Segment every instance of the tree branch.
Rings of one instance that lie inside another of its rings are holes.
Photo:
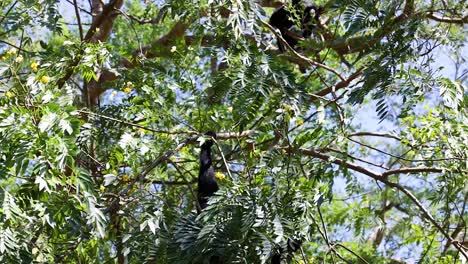
[[[443,169],[439,168],[425,167],[412,167],[408,168],[402,168],[391,170],[386,171],[381,174],[382,177],[387,177],[391,175],[400,174],[404,174],[425,173],[439,173],[443,172]]]
[[[314,94],[314,98],[312,98],[312,102],[318,98],[323,97],[342,88],[348,87],[351,82],[360,76],[361,76],[363,68],[361,66],[356,72],[352,74],[346,79],[340,81],[334,85],[330,87],[324,89]]]
[[[306,62],[311,65],[317,67],[322,68],[336,75],[341,81],[345,82],[346,80],[339,72],[334,69],[328,66],[321,63],[315,61],[309,58],[304,56],[293,49],[276,29],[268,23],[262,20],[260,20],[260,22],[269,28],[274,34],[282,43],[289,50],[298,58],[303,61]]]
[[[114,11],[117,9],[120,9],[123,4],[123,0],[111,0],[108,4],[104,5],[102,11],[94,20],[85,37],[84,36],[84,41],[87,42],[100,40],[101,41],[105,40],[110,33],[114,21],[118,12]]]
[[[427,14],[427,18],[440,22],[446,23],[450,23],[462,25],[468,23],[468,16],[460,17],[446,17],[435,15],[434,13],[430,12],[428,13]]]
[[[344,161],[338,158],[328,155],[323,154],[311,149],[305,149],[301,148],[299,151],[303,154],[315,157],[328,162],[342,166],[361,173],[370,177],[375,180],[383,183],[388,186],[398,190],[404,193],[422,212],[424,217],[431,222],[433,226],[437,228],[442,235],[448,240],[448,243],[453,245],[464,257],[468,258],[468,253],[464,249],[461,243],[453,239],[450,234],[447,233],[443,227],[439,224],[437,222],[429,212],[416,197],[411,192],[401,185],[397,183],[389,181],[382,172],[382,174],[377,173],[365,168],[352,163]],[[404,173],[411,173],[426,172],[430,170],[439,170],[432,168],[415,168],[411,169],[407,168],[406,169],[392,170],[394,171],[387,171],[387,175],[390,172],[391,174]],[[294,151],[293,149],[288,147],[280,148],[290,152]]]
[[[117,12],[115,12],[115,9],[119,9],[123,4],[123,0],[111,0],[108,4],[104,6],[102,11],[93,21],[91,26],[85,36],[82,42],[85,43],[103,41],[108,37],[112,28],[113,22],[115,19]],[[77,56],[75,60],[70,64],[65,72],[64,76],[57,81],[58,88],[61,88],[69,78],[73,75],[75,67],[79,64],[81,60],[81,56]],[[83,53],[84,49],[80,52]]]
[[[349,137],[360,136],[365,136],[382,137],[395,139],[400,141],[401,139],[402,138],[393,135],[381,133],[365,132],[359,132],[355,133],[349,134]]]
[[[81,19],[78,7],[77,1],[75,0],[73,0],[73,4],[75,11],[75,13],[77,21],[79,32],[81,42],[82,41],[84,37],[83,30],[81,22]]]

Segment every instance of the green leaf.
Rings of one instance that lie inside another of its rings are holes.
[[[61,128],[63,132],[67,132],[70,136],[73,132],[73,127],[72,129],[71,124],[68,120],[64,119],[61,119],[59,123],[59,127]]]
[[[38,125],[39,130],[42,132],[46,132],[50,130],[55,124],[58,119],[59,118],[57,114],[49,112],[42,117],[42,118]]]

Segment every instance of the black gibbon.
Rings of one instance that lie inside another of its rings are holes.
[[[292,7],[288,10],[285,5],[282,6],[275,10],[271,16],[269,23],[280,31],[282,36],[287,43],[293,48],[295,47],[300,39],[310,37],[315,26],[324,10],[322,6],[309,5],[304,7],[300,0],[292,0]],[[300,27],[297,32],[293,30],[295,17],[299,19]],[[284,53],[285,48],[279,39],[277,41],[280,51]]]
[[[215,174],[212,162],[211,152],[211,148],[214,144],[213,139],[216,139],[216,133],[209,131],[204,135],[212,138],[206,140],[201,146],[200,157],[200,164],[198,180],[198,202],[202,210],[207,207],[208,200],[219,188],[215,178]],[[301,243],[300,241],[293,239],[288,239],[287,244],[285,249],[281,249],[280,251],[272,256],[271,264],[281,264],[282,259],[287,261],[291,259],[291,254],[300,249]],[[221,256],[211,256],[209,260],[209,264],[215,264],[224,263]]]
[[[211,148],[214,144],[213,139],[216,139],[216,134],[210,131],[204,134],[209,138],[201,145],[200,158],[200,165],[198,179],[198,188],[197,199],[201,210],[207,207],[209,197],[211,197],[219,188],[215,178],[215,173],[213,167],[211,153]],[[209,258],[208,263],[213,264],[220,264],[224,263],[223,258],[219,256],[215,255]],[[197,209],[199,214],[201,212]]]
[[[212,138],[208,139],[202,144],[200,154],[200,165],[198,179],[198,195],[197,199],[201,209],[203,209],[207,207],[208,198],[214,194],[219,188],[215,178],[215,174],[212,163],[211,150],[212,145],[214,144],[213,139],[216,139],[216,134],[210,131],[204,135]]]

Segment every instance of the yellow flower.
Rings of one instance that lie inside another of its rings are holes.
[[[11,98],[15,96],[15,94],[14,93],[10,91],[6,91],[5,96],[9,98]]]
[[[117,91],[112,91],[111,96],[111,97],[115,97],[117,95]]]
[[[292,106],[287,104],[284,104],[283,107],[284,110],[288,112],[291,112],[292,110]]]
[[[46,75],[45,75],[41,77],[40,82],[44,84],[48,83],[50,81],[50,77]]]
[[[126,81],[126,87],[133,88],[134,88],[134,84],[132,82],[128,81],[127,83]]]
[[[177,51],[177,47],[176,46],[172,46],[170,52],[173,53]]]
[[[2,56],[1,59],[3,61],[4,61],[8,58],[6,56]]]
[[[17,51],[16,48],[12,48],[8,51],[7,52],[7,56],[17,53],[15,52]]]
[[[22,55],[18,55],[15,59],[15,62],[20,63],[24,60],[24,59]]]
[[[296,122],[298,126],[300,126],[304,124],[304,120],[302,119],[298,119]]]
[[[126,86],[123,90],[123,92],[127,94],[131,93],[132,89],[133,88],[127,87]]]
[[[224,180],[226,178],[225,174],[224,174],[220,172],[216,172],[215,174],[215,178],[219,180]]]
[[[132,90],[134,88],[134,84],[131,82],[126,82],[125,86],[123,90],[124,93],[129,94]]]
[[[101,185],[99,189],[101,191],[99,192],[104,192],[106,190],[105,186]]]
[[[128,182],[130,179],[131,178],[127,175],[125,173],[122,177],[122,181],[124,182]]]
[[[148,131],[144,128],[138,128],[138,131],[142,134],[148,133],[146,132]]]
[[[38,65],[39,67],[38,63],[34,62],[32,62],[30,66],[33,71],[36,72],[38,69]]]

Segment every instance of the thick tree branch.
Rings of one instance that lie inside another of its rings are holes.
[[[259,5],[263,7],[270,7],[277,8],[282,6],[283,4],[284,3],[280,1],[268,0],[262,0],[258,2]]]
[[[102,41],[106,40],[109,35],[113,25],[113,23],[118,13],[116,10],[121,8],[123,4],[123,0],[112,0],[102,8],[102,12],[95,17],[91,26],[85,36],[84,39],[85,42],[95,41],[99,40]]]
[[[123,0],[111,0],[108,4],[103,7],[102,12],[98,16],[94,18],[91,26],[88,30],[82,42],[85,43],[103,41],[108,37],[112,28],[113,22],[115,20],[117,12],[115,10],[120,8],[123,4]],[[64,76],[57,81],[58,88],[61,88],[69,78],[73,75],[75,67],[80,63],[82,53],[76,56],[74,61],[70,64],[65,72]],[[85,51],[83,48],[81,52]]]
[[[439,22],[446,23],[450,23],[462,25],[468,23],[468,16],[460,17],[447,17],[435,15],[434,13],[430,12],[427,15],[428,18]]]
[[[393,32],[395,26],[407,20],[411,16],[417,15],[414,11],[414,4],[412,0],[408,0],[404,8],[405,12],[401,15],[396,17],[381,28],[376,31],[373,36],[362,36],[348,39],[344,41],[339,38],[337,40],[330,35],[326,38],[329,42],[328,47],[333,49],[341,55],[361,51],[372,47],[388,34]],[[189,26],[191,22],[177,22],[169,32],[161,38],[155,41],[149,45],[135,51],[134,58],[130,61],[126,59],[122,60],[121,65],[127,68],[133,68],[138,65],[137,60],[138,55],[148,58],[153,58],[169,54],[170,44],[178,38],[184,37],[186,30]],[[332,72],[340,78],[342,87],[347,87],[346,80],[334,69],[320,63],[314,61],[290,49],[296,58],[289,58],[291,61],[300,65],[311,65],[323,68],[328,71]],[[459,18],[452,18],[440,17],[428,12],[428,17],[441,22],[454,23],[466,23],[467,17]],[[110,13],[113,9],[105,8],[118,1],[115,0],[104,7],[102,14],[90,28],[85,39],[89,38],[99,23],[102,23],[101,18]],[[118,76],[108,71],[103,71],[99,81],[100,83],[115,80]],[[279,1],[264,0],[257,3],[264,7],[278,7],[283,4]],[[211,36],[204,36],[202,42],[203,45],[208,45],[214,41]],[[325,89],[317,95],[328,94],[331,90],[342,88],[338,86]],[[186,43],[189,45],[193,42],[193,36],[185,36]],[[262,21],[265,24],[278,36],[276,30],[266,23]],[[149,21],[142,21],[138,20],[139,24],[141,22],[147,23]],[[279,36],[284,45],[285,41]],[[103,32],[109,33],[108,29]]]

